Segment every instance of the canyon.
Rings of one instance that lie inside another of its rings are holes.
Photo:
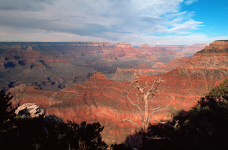
[[[172,119],[172,110],[187,111],[198,102],[199,98],[209,91],[213,87],[220,84],[228,75],[228,41],[215,41],[200,51],[195,53],[192,58],[187,57],[180,49],[175,50],[168,50],[160,46],[151,46],[144,44],[136,48],[127,43],[112,44],[99,42],[100,43],[68,43],[63,46],[62,43],[30,43],[14,44],[9,47],[6,43],[1,55],[2,71],[11,76],[7,78],[1,78],[1,83],[9,82],[12,87],[8,90],[13,96],[13,105],[21,105],[25,103],[35,103],[46,111],[46,115],[53,114],[60,117],[65,121],[70,120],[77,122],[87,121],[88,123],[99,122],[105,127],[101,135],[107,144],[118,143],[123,143],[127,135],[134,134],[137,127],[128,122],[122,122],[123,119],[130,119],[141,126],[140,116],[137,110],[129,101],[126,96],[127,92],[134,103],[138,103],[135,94],[138,93],[134,83],[134,72],[140,76],[139,84],[143,87],[150,86],[155,82],[153,81],[161,78],[162,82],[158,85],[158,92],[155,97],[151,98],[149,104],[152,109],[159,106],[163,108],[169,105],[167,109],[154,114],[153,119],[164,120]],[[140,100],[140,107],[143,108],[143,104]],[[31,72],[34,78],[30,77]],[[170,48],[175,49],[171,45]],[[2,77],[5,74],[1,73]]]
[[[155,46],[151,46],[144,44],[138,47],[133,47],[130,43],[122,42],[115,44],[111,44],[107,42],[0,42],[0,88],[6,90],[12,87],[22,84],[39,86],[40,89],[58,91],[66,87],[72,86],[76,83],[80,83],[84,82],[97,72],[101,72],[109,79],[117,81],[125,81],[133,78],[133,74],[130,70],[136,66],[143,64],[148,66],[148,68],[140,69],[143,75],[155,75],[170,71],[174,68],[179,65],[180,61],[186,62],[186,56],[180,49],[184,46],[176,46],[177,51],[171,45],[172,50],[166,50],[170,47],[168,45],[164,48]],[[201,50],[202,45],[195,46],[195,49]],[[171,63],[174,67],[166,66]],[[164,64],[158,68],[158,64]],[[179,62],[170,61],[175,59]],[[187,46],[184,47],[191,47],[191,45]]]

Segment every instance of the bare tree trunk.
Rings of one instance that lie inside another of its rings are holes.
[[[148,115],[148,100],[145,100],[148,98],[144,97],[144,100],[145,104],[144,105],[145,109],[144,113],[145,113],[143,121],[143,132],[146,133],[148,132],[148,126],[147,125],[149,124]]]
[[[150,87],[146,85],[145,87],[141,87],[139,83],[140,75],[134,73],[135,77],[131,84],[133,84],[135,81],[135,88],[139,90],[140,96],[141,99],[142,97],[142,102],[144,102],[144,109],[140,108],[139,96],[136,93],[137,103],[133,103],[129,96],[128,97],[129,91],[126,96],[128,100],[132,105],[136,107],[140,115],[142,124],[142,127],[141,127],[130,119],[125,119],[121,121],[124,122],[130,122],[138,127],[142,135],[142,149],[145,149],[145,145],[147,140],[146,134],[148,133],[148,128],[150,120],[151,121],[155,121],[162,124],[164,124],[167,122],[162,122],[158,120],[154,119],[151,119],[152,115],[159,111],[161,111],[167,109],[170,104],[169,104],[162,108],[159,106],[155,108],[151,109],[149,107],[149,100],[151,97],[153,98],[157,92],[157,88],[160,83],[161,83],[161,79],[160,78],[157,80],[155,79],[153,83]],[[177,125],[173,126],[174,127],[178,126]],[[146,90],[147,89],[149,90]],[[178,124],[178,121],[177,122]]]

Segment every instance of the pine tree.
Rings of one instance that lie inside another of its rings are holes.
[[[12,125],[13,118],[15,117],[15,109],[12,109],[12,104],[11,99],[14,97],[9,95],[11,94],[9,93],[7,94],[6,95],[2,89],[0,92],[0,131],[3,132],[8,130]]]

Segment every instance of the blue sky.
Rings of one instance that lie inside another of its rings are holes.
[[[227,28],[228,22],[228,0],[41,0],[37,1],[31,0],[0,0],[0,41],[34,41],[47,42],[56,41],[61,42],[70,41],[91,41],[116,43],[119,42],[128,42],[135,46],[146,43],[152,45],[164,45],[203,44],[211,43],[215,40],[228,40],[228,32]]]
[[[183,11],[194,12],[195,14],[193,17],[194,20],[199,20],[204,23],[203,24],[204,26],[200,28],[196,31],[194,32],[200,32],[204,34],[208,35],[208,37],[219,36],[227,36],[228,34],[228,9],[228,1],[226,0],[199,0],[195,3],[190,4],[192,5],[182,5],[181,11]]]

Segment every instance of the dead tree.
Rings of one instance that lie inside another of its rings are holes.
[[[157,79],[154,79],[154,81],[152,85],[150,86],[147,85],[147,82],[145,87],[140,86],[139,82],[141,75],[135,73],[135,69],[134,68],[134,72],[135,80],[134,78],[131,82],[132,85],[136,85],[134,87],[139,91],[140,95],[139,96],[136,92],[137,103],[133,103],[131,99],[128,95],[130,94],[129,93],[128,91],[126,96],[128,100],[132,105],[136,107],[140,115],[141,119],[142,126],[141,126],[134,122],[130,119],[123,119],[122,122],[130,122],[139,128],[140,131],[145,134],[148,132],[148,129],[150,121],[155,121],[161,124],[165,124],[168,122],[164,122],[154,119],[151,118],[153,114],[154,114],[160,111],[167,109],[170,104],[167,105],[163,107],[157,106],[159,107],[153,108],[149,108],[149,102],[150,98],[152,98],[156,96],[158,85],[162,82],[161,78]],[[143,103],[144,108],[143,110],[140,106],[140,99],[141,99]],[[177,126],[177,124],[173,126],[173,127]],[[177,121],[176,123],[178,123]]]

